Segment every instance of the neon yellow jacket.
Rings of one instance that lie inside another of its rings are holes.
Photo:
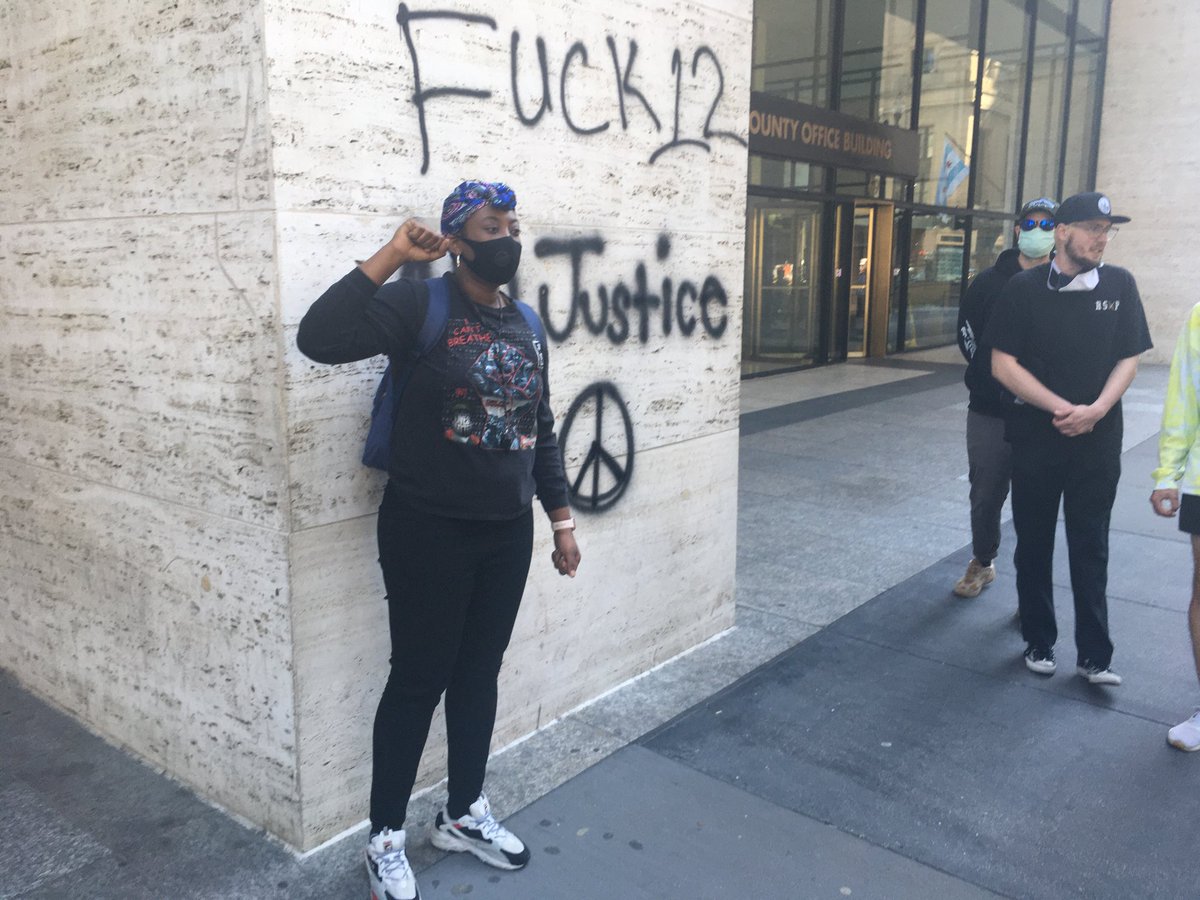
[[[1159,441],[1159,465],[1152,474],[1156,489],[1178,488],[1182,493],[1200,495],[1200,451],[1194,452],[1200,416],[1198,401],[1200,382],[1200,304],[1196,304],[1192,310],[1178,340],[1172,361]]]

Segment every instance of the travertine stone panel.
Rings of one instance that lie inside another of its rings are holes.
[[[0,456],[0,663],[19,674],[22,681],[122,746],[130,748],[216,802],[298,842],[299,811],[294,768],[295,747],[286,537],[254,526]]]
[[[220,211],[267,205],[270,197],[269,137],[266,129],[261,6],[255,0],[220,2],[182,1],[159,5],[4,3],[0,11],[0,95],[12,123],[11,142],[0,156],[0,222],[177,212]]]
[[[196,788],[201,794],[295,842],[299,841],[289,608],[286,450],[266,105],[261,8],[255,3],[182,1],[161,6],[4,4],[0,8],[0,498],[0,665],[104,735]]]
[[[1169,237],[1192,234],[1195,225],[1194,198],[1200,195],[1200,170],[1194,153],[1200,129],[1200,108],[1192,99],[1191,86],[1195,78],[1194,48],[1200,40],[1200,5],[1170,0],[1112,3],[1096,185],[1112,198],[1114,210],[1132,217],[1106,251],[1106,259],[1128,268],[1135,275],[1143,299],[1155,347],[1143,358],[1149,362],[1169,362],[1180,330],[1192,306],[1200,299],[1194,287],[1192,254]]]
[[[414,16],[436,9],[444,15],[410,20],[407,39],[395,19],[370,3],[305,1],[286,5],[267,2],[269,71],[278,203],[281,209],[332,209],[389,214],[408,208],[437,209],[449,186],[466,177],[504,178],[519,186],[521,202],[550,224],[652,229],[668,226],[741,231],[745,175],[745,135],[749,58],[749,2],[722,4],[729,12],[691,4],[625,1],[616,9],[556,3],[492,4],[473,2],[407,4]],[[419,69],[421,92],[448,88],[462,93],[431,97],[417,107],[414,69]],[[545,79],[539,62],[538,39],[545,43]],[[463,15],[489,18],[490,22],[464,21]]]
[[[4,297],[0,363],[0,454],[78,477],[279,530],[284,527],[285,453],[279,394],[280,345],[273,279],[273,236],[270,213],[225,213],[108,221],[101,228],[85,221],[0,227],[0,296]]]
[[[732,625],[736,534],[736,477],[737,431],[733,430],[640,453],[642,490],[609,515],[580,517],[580,541],[586,558],[576,579],[562,578],[548,564],[552,543],[547,525],[538,517],[532,573],[502,674],[494,748],[504,745],[549,723],[569,710]],[[293,544],[294,607],[297,668],[297,713],[303,741],[300,755],[306,846],[314,845],[365,816],[369,788],[371,723],[386,674],[389,649],[386,610],[374,543],[374,515],[296,533]],[[418,788],[438,782],[445,774],[444,723],[438,711],[418,780]]]

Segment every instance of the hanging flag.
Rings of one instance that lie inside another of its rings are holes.
[[[947,135],[945,139],[942,163],[938,179],[935,201],[937,205],[946,205],[950,197],[967,177],[969,173],[969,167],[962,158]]]

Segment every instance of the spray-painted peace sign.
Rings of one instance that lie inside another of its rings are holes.
[[[576,418],[585,407],[594,407],[594,433],[579,470],[572,479],[568,473],[571,500],[575,508],[582,511],[601,512],[613,506],[623,494],[631,479],[634,457],[633,427],[629,412],[617,388],[611,382],[596,382],[585,388],[572,404],[565,417],[561,431],[561,452],[566,463],[572,427]]]

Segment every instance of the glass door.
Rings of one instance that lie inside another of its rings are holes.
[[[851,260],[850,303],[847,336],[847,356],[853,358],[866,356],[868,351],[867,337],[871,296],[871,280],[873,231],[875,223],[875,210],[871,207],[855,206],[853,213],[853,221],[851,235]]]
[[[966,233],[960,223],[947,216],[913,215],[910,236],[906,349],[918,349],[955,343],[959,301],[964,287],[963,274]]]
[[[799,201],[792,202],[751,196],[749,200],[747,255],[743,339],[743,375],[756,374],[774,369],[810,365],[820,360],[820,249],[823,206],[819,203]]]
[[[846,358],[878,357],[886,355],[890,296],[892,292],[893,268],[891,264],[894,209],[892,203],[859,201],[839,205],[838,246],[836,252],[839,287],[837,298],[839,310],[834,322],[845,322],[844,328],[838,327],[834,334],[834,347],[844,340]]]

